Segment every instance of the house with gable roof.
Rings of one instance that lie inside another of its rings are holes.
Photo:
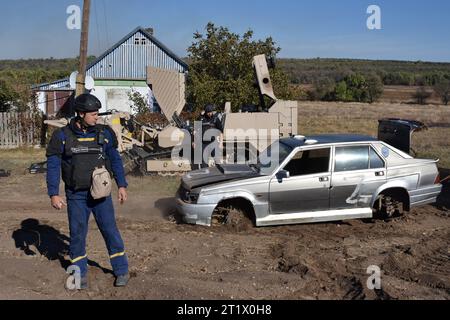
[[[153,112],[158,110],[151,91],[147,83],[147,66],[175,70],[184,73],[188,72],[188,65],[168,48],[153,36],[153,30],[137,27],[88,66],[85,75],[92,77],[94,81],[94,85],[90,93],[96,96],[102,103],[102,112],[113,110],[131,112],[131,102],[128,95],[133,92],[137,92],[147,99]],[[66,108],[70,108],[70,103],[73,99],[74,89],[71,85],[69,77],[49,83],[45,83],[33,86],[39,108],[48,116],[55,116]]]

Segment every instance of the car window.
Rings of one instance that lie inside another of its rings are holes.
[[[353,146],[351,147],[336,147],[335,158],[335,172],[340,172],[360,170],[364,170],[369,168],[369,146]]]
[[[296,176],[306,175],[320,173],[324,173],[329,171],[330,148],[322,148],[324,149],[319,149],[300,151],[296,153],[296,154],[285,167],[284,170],[289,171],[291,177]]]
[[[262,174],[269,174],[283,162],[289,156],[293,149],[293,148],[279,141],[277,141],[270,146],[258,156],[258,165]]]
[[[375,151],[371,146],[369,151],[370,163],[370,167],[371,169],[375,169],[384,168],[385,166],[384,162],[381,158]]]

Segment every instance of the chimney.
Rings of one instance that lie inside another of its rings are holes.
[[[148,33],[153,36],[154,34],[154,29],[151,27],[143,29]]]

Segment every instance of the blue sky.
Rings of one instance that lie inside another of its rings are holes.
[[[210,21],[241,34],[249,29],[254,30],[256,39],[272,36],[282,49],[279,57],[304,58],[322,57],[435,61],[450,62],[450,1],[444,0],[397,0],[393,1],[371,0],[347,0],[343,1],[327,0],[270,0],[127,0],[92,0],[91,12],[89,54],[99,55],[139,25],[154,28],[156,37],[180,56],[186,56],[186,48],[192,43],[194,31],[203,31],[206,24]],[[18,0],[2,3],[0,14],[0,59],[63,57],[74,57],[78,55],[80,31],[66,29],[67,7],[73,4],[82,6],[82,0]],[[367,30],[367,7],[372,4],[378,5],[381,9],[382,30]]]

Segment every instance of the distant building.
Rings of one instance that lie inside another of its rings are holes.
[[[150,107],[155,111],[159,109],[154,100],[152,93],[146,81],[147,77],[147,66],[176,70],[180,72],[187,72],[189,66],[153,36],[153,30],[138,27],[131,32],[87,67],[86,74],[94,79],[95,85],[91,91],[102,103],[103,108],[101,112],[110,110],[131,111],[131,103],[127,95],[132,92],[138,92],[148,99]],[[65,78],[51,83],[40,84],[33,87],[36,94],[39,107],[47,116],[54,116],[63,108],[68,108],[73,97],[74,89],[70,87],[69,78]]]

